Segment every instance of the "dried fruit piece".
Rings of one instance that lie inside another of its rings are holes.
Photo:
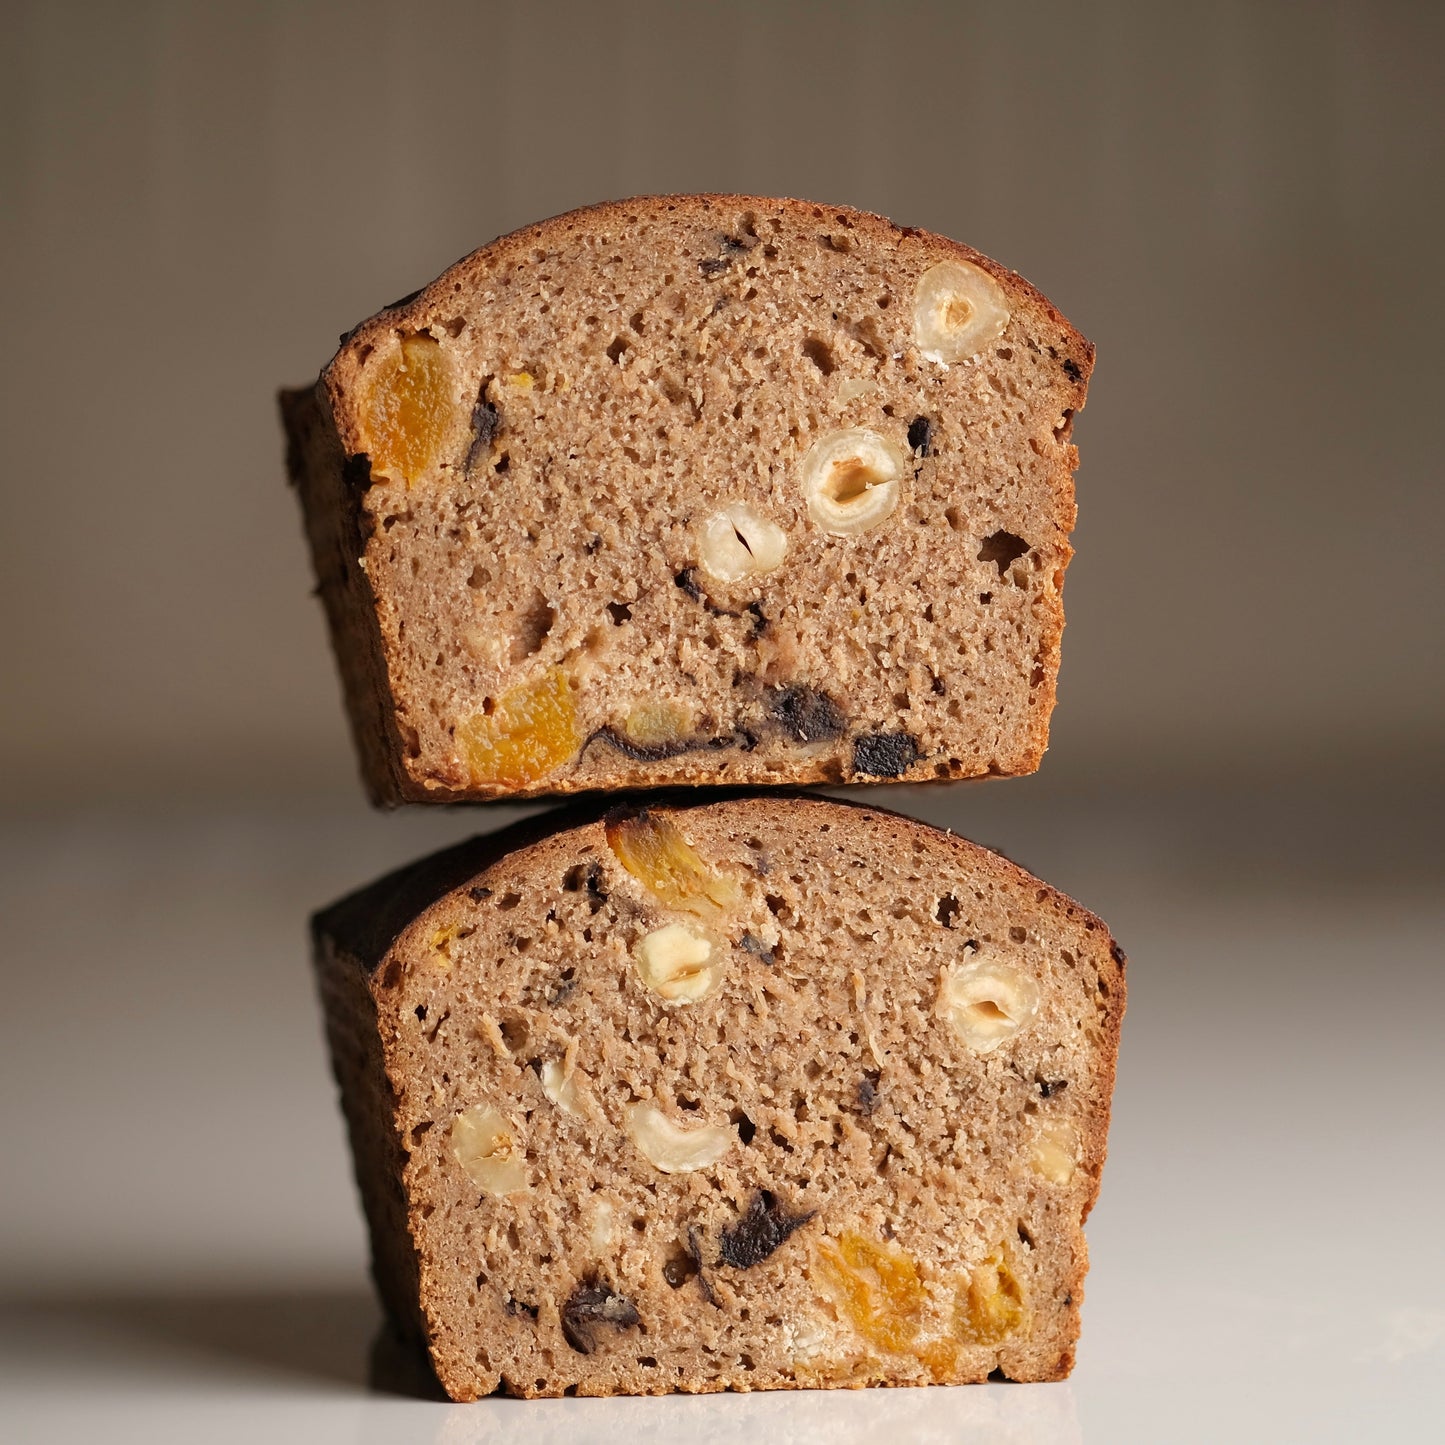
[[[695,1171],[717,1162],[731,1147],[736,1137],[730,1127],[703,1125],[688,1129],[675,1124],[655,1105],[641,1101],[626,1108],[626,1129],[634,1145],[656,1168],[665,1173],[683,1173]]]
[[[962,1301],[958,1323],[961,1333],[972,1343],[994,1346],[1026,1325],[1028,1316],[1021,1285],[1009,1265],[1004,1248],[1001,1244],[993,1253],[972,1271],[966,1295]]]
[[[820,1278],[841,1312],[862,1337],[878,1347],[894,1352],[911,1352],[918,1334],[925,1296],[913,1259],[896,1246],[882,1246],[852,1232],[844,1232],[835,1243],[825,1240],[817,1249]]]
[[[799,1228],[813,1218],[817,1211],[811,1210],[798,1214],[789,1214],[771,1191],[759,1190],[753,1197],[745,1214],[735,1224],[721,1231],[719,1243],[720,1262],[741,1269],[747,1269],[769,1257]]]
[[[904,453],[884,436],[865,428],[852,428],[825,435],[812,445],[799,467],[798,479],[811,520],[831,535],[854,535],[879,526],[891,515],[899,499],[899,482],[908,464]]]
[[[623,1328],[636,1326],[641,1319],[633,1303],[604,1284],[578,1285],[560,1311],[562,1331],[570,1347],[582,1354],[591,1354],[597,1347],[597,1328],[603,1324]]]
[[[936,1012],[948,1021],[964,1044],[979,1055],[990,1052],[1028,1023],[1036,1015],[1040,999],[1038,985],[1032,978],[1006,964],[981,960],[944,970]]]
[[[722,948],[716,937],[689,924],[676,922],[652,931],[639,940],[634,949],[636,970],[644,985],[668,1003],[695,1003],[712,991],[720,980]]]
[[[737,883],[707,866],[666,813],[645,810],[629,816],[608,818],[606,825],[607,842],[623,867],[664,906],[712,921],[738,906],[741,896]]]
[[[1030,1151],[1030,1162],[1034,1172],[1053,1184],[1066,1185],[1072,1182],[1077,1166],[1080,1142],[1078,1130],[1072,1122],[1066,1119],[1046,1120],[1040,1127]]]
[[[692,730],[694,719],[691,709],[685,704],[668,698],[639,704],[628,713],[616,730],[623,739],[644,750],[668,746],[687,736]]]
[[[704,571],[719,581],[729,582],[774,571],[784,562],[788,544],[786,531],[746,502],[733,502],[708,518],[699,532],[699,561]]]
[[[480,1104],[469,1108],[454,1119],[450,1131],[451,1151],[471,1180],[489,1194],[504,1195],[525,1191],[528,1186],[524,1152],[516,1139],[511,1124],[501,1112],[490,1105]]]
[[[438,341],[422,333],[404,337],[397,348],[375,366],[365,413],[365,447],[370,458],[372,475],[402,480],[410,487],[434,466],[457,419],[450,365]]]
[[[526,786],[538,781],[577,755],[580,745],[571,681],[561,669],[551,669],[536,681],[509,690],[497,700],[491,713],[475,713],[458,726],[457,739],[474,785]]]
[[[1002,287],[983,269],[962,260],[940,261],[923,273],[915,289],[913,323],[914,341],[928,360],[946,363],[970,359],[998,340],[1008,324],[1010,314]]]
[[[863,775],[881,777],[897,777],[906,772],[919,759],[919,750],[916,739],[907,732],[867,734],[855,740],[853,764],[854,771]]]
[[[799,743],[808,744],[830,740],[840,735],[847,726],[846,716],[835,701],[826,693],[808,686],[800,685],[777,690],[768,699],[768,709],[771,715],[780,722],[791,737]]]

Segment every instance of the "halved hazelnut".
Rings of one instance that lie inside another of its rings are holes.
[[[1072,1122],[1066,1119],[1046,1120],[1041,1126],[1031,1148],[1030,1162],[1035,1173],[1054,1184],[1065,1185],[1071,1183],[1077,1167],[1080,1144],[1078,1130]]]
[[[977,1054],[989,1053],[1034,1018],[1040,1001],[1038,985],[1033,979],[1008,964],[979,960],[945,970],[941,984],[936,1011],[948,1021],[964,1044]]]
[[[1002,287],[990,274],[976,266],[958,259],[938,262],[923,273],[915,289],[913,322],[914,340],[926,359],[937,362],[955,362],[972,358],[999,339],[1011,318]]]
[[[633,950],[637,972],[645,986],[669,1003],[690,1003],[700,1000],[713,990],[719,981],[722,947],[714,935],[686,923],[674,922],[652,931],[640,939]]]
[[[853,535],[877,527],[891,515],[899,500],[900,480],[906,473],[907,457],[901,449],[882,436],[864,427],[831,432],[814,443],[802,460],[798,476],[811,520],[832,535]]]
[[[488,1194],[504,1195],[525,1191],[528,1187],[525,1156],[509,1120],[491,1105],[479,1104],[470,1107],[454,1119],[449,1133],[452,1152],[470,1179]]]
[[[666,1173],[692,1172],[715,1163],[726,1154],[737,1137],[731,1127],[703,1125],[688,1129],[675,1124],[655,1105],[641,1101],[626,1108],[626,1131],[637,1149],[660,1171]]]
[[[781,566],[787,551],[788,540],[786,532],[769,518],[746,502],[734,502],[712,515],[701,527],[698,541],[700,566],[717,581],[731,582],[750,576],[767,574]]]

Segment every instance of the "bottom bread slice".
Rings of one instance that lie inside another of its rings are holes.
[[[880,810],[808,798],[776,796],[545,819],[441,853],[344,900],[313,919],[318,974],[382,1295],[395,1318],[424,1338],[443,1388],[456,1400],[502,1391],[527,1396],[1059,1379],[1072,1367],[1087,1256],[1082,1226],[1099,1190],[1124,996],[1124,958],[1100,920],[1008,861],[955,836]]]

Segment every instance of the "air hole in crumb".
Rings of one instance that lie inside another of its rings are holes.
[[[954,927],[955,922],[961,911],[961,904],[955,896],[948,894],[939,899],[935,909],[935,918],[946,928],[950,929]]]
[[[414,1011],[416,1018],[423,1023],[427,1017],[428,1011],[426,1005],[418,1005]]]
[[[510,911],[516,908],[522,901],[521,895],[514,892],[507,892],[498,901],[497,908],[502,911]]]
[[[1016,926],[1009,926],[1008,935],[1011,941],[1017,943],[1022,943],[1026,941],[1027,937],[1027,933],[1026,929]]]
[[[1004,576],[1011,564],[1030,550],[1030,544],[1020,537],[1006,530],[1001,529],[984,538],[976,560],[997,565],[999,577]]]
[[[966,530],[966,522],[960,510],[956,507],[950,507],[945,510],[944,516],[951,529],[958,531]]]
[[[615,363],[620,363],[620,358],[628,348],[628,343],[625,338],[616,337],[606,349],[606,356]]]
[[[823,1071],[822,1066],[815,1060],[810,1060],[805,1066],[804,1072],[809,1081],[815,1081],[822,1075]]]
[[[631,620],[632,614],[630,606],[626,604],[615,602],[607,603],[607,609],[614,624],[619,626]]]
[[[992,599],[992,591],[987,591],[979,594],[979,599],[981,603],[986,604],[991,603]]]
[[[810,337],[803,342],[802,350],[804,354],[817,368],[825,376],[833,373],[836,368],[836,363],[828,344],[821,339]]]
[[[756,1126],[747,1114],[738,1109],[734,1109],[729,1116],[731,1122],[738,1134],[741,1143],[746,1146],[751,1143],[756,1133]]]
[[[503,1041],[513,1054],[518,1054],[525,1050],[529,1041],[530,1031],[527,1020],[519,1015],[507,1015],[502,1018],[499,1027]]]

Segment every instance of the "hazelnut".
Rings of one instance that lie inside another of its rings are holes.
[[[980,960],[944,970],[936,1012],[949,1022],[963,1043],[975,1053],[986,1054],[1013,1035],[1033,1018],[1039,1006],[1039,991],[1035,980],[1006,964]]]
[[[626,1130],[634,1145],[659,1171],[669,1174],[691,1172],[714,1164],[728,1152],[736,1137],[731,1127],[703,1125],[685,1129],[671,1121],[652,1103],[638,1102],[626,1108]]]
[[[528,1187],[524,1152],[516,1140],[512,1125],[504,1115],[490,1105],[480,1104],[470,1107],[454,1119],[450,1131],[450,1143],[453,1154],[471,1180],[490,1195],[506,1195],[525,1191]]]
[[[926,359],[946,363],[971,359],[1000,338],[1010,318],[1003,289],[991,275],[975,265],[959,260],[941,261],[924,272],[915,289],[913,322],[914,340]]]
[[[876,528],[890,516],[899,501],[900,479],[905,473],[908,461],[903,451],[879,434],[865,428],[852,428],[827,434],[814,443],[802,460],[798,476],[811,520],[831,535],[852,535]]]
[[[1046,1120],[1041,1126],[1030,1150],[1030,1163],[1035,1173],[1049,1182],[1060,1185],[1067,1185],[1072,1182],[1077,1166],[1080,1142],[1077,1127],[1067,1119]]]
[[[539,1075],[542,1088],[548,1099],[566,1113],[576,1116],[582,1113],[575,1080],[575,1069],[570,1069],[563,1060],[552,1059],[541,1063]]]
[[[788,544],[787,533],[772,520],[746,502],[733,502],[708,518],[699,532],[699,562],[705,572],[718,581],[731,582],[750,576],[766,574],[776,570],[783,562]]]
[[[716,987],[720,977],[721,945],[710,933],[686,923],[674,922],[648,933],[635,944],[634,955],[637,972],[646,987],[669,1003],[691,1003],[702,999]]]

